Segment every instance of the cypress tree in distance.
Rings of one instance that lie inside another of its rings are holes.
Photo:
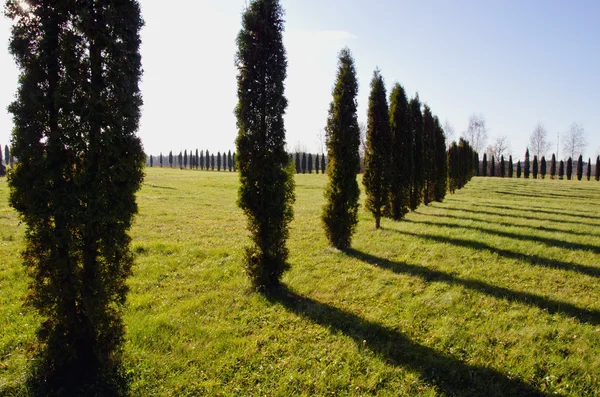
[[[300,173],[302,168],[301,167],[300,153],[298,152],[296,152],[295,157],[295,164],[296,174],[298,174]]]
[[[371,90],[369,101],[367,127],[367,144],[365,152],[365,169],[363,180],[366,195],[365,208],[375,216],[376,229],[380,228],[380,222],[384,206],[389,202],[389,167],[391,138],[389,120],[389,110],[387,100],[387,95],[383,79],[378,69],[374,72],[371,84]]]
[[[173,164],[173,155],[171,150],[169,153],[168,159],[170,168],[172,168]]]
[[[212,153],[210,159],[211,171],[214,171],[215,167],[215,155],[213,154]]]
[[[517,178],[521,178],[522,170],[520,160],[518,160],[517,165]]]
[[[556,165],[556,158],[555,154],[552,154],[550,169],[550,178],[553,179],[556,177],[556,170],[557,172]]]
[[[320,166],[319,161],[319,155],[317,152],[315,159],[315,170],[316,174],[319,174],[319,170]]]
[[[32,280],[29,286],[28,303],[39,311],[44,322],[37,333],[38,357],[31,384],[34,395],[125,395],[119,375],[119,366],[125,330],[121,315],[128,288],[126,280],[131,273],[133,259],[128,232],[137,209],[135,194],[140,187],[143,176],[144,158],[141,142],[137,136],[142,100],[139,84],[141,68],[139,31],[143,23],[138,2],[133,0],[114,2],[97,0],[74,7],[66,1],[40,1],[25,11],[17,1],[6,2],[5,13],[15,21],[9,48],[21,72],[16,100],[8,107],[14,122],[12,156],[19,159],[10,178],[10,203],[19,213],[26,227],[24,261]]]
[[[5,145],[4,149],[4,153],[5,165],[8,166],[10,161],[10,151],[8,145]]]
[[[411,122],[413,141],[413,178],[411,182],[410,207],[412,211],[416,210],[419,205],[423,202],[423,187],[425,182],[424,167],[424,151],[423,147],[424,143],[423,136],[423,116],[421,110],[421,104],[418,94],[409,103],[411,118]]]
[[[495,158],[493,154],[491,157],[491,162],[490,175],[491,177],[495,177],[496,176],[495,167]]]
[[[310,175],[312,173],[313,163],[312,154],[310,153],[308,154],[307,165],[307,170]]]
[[[302,173],[305,174],[306,174],[307,170],[307,156],[305,152],[303,152],[302,155]]]
[[[195,167],[197,171],[200,167],[200,156],[199,151],[197,148],[195,154],[196,160],[196,162]]]
[[[358,125],[356,97],[358,93],[358,86],[354,61],[349,49],[344,47],[339,54],[338,69],[335,85],[332,92],[333,100],[330,105],[327,122],[325,129],[326,134],[327,154],[329,163],[327,168],[328,182],[325,192],[326,203],[323,209],[322,219],[324,223],[325,232],[330,244],[339,249],[348,249],[357,223],[358,201],[360,193],[356,176],[360,167],[359,151],[360,139],[360,130]],[[327,169],[323,166],[324,156],[322,156],[322,170]]]
[[[217,154],[217,171],[220,171],[221,169],[221,155],[219,151]]]
[[[560,180],[564,179],[564,175],[565,169],[564,162],[565,161],[561,160],[559,166],[559,178]]]
[[[538,168],[539,170],[538,164],[538,160],[537,155],[534,155],[532,169],[533,179],[537,179],[538,175]]]
[[[200,155],[199,166],[201,170],[204,170],[205,168],[205,163],[204,154],[204,150],[200,151]]]
[[[390,123],[391,145],[390,186],[390,197],[389,212],[393,219],[398,220],[405,216],[409,210],[410,186],[412,178],[412,146],[413,142],[411,124],[411,119],[408,100],[405,92],[403,88],[400,84],[396,83],[392,90],[390,100]]]
[[[436,174],[435,165],[435,127],[433,115],[429,106],[425,104],[423,107],[423,170],[424,181],[423,188],[423,203],[426,205],[435,200],[435,178]]]
[[[443,128],[442,128],[438,118],[434,116],[435,138],[435,157],[436,169],[434,193],[434,201],[441,202],[445,198],[448,187],[448,166],[446,150],[446,140]],[[478,156],[474,151],[471,157],[473,162],[473,166],[478,169],[477,158],[478,160]]]
[[[547,168],[546,159],[545,161],[545,156],[542,156],[542,158],[540,164],[540,174],[542,179],[545,179]]]
[[[501,154],[500,169],[500,175],[503,179],[505,176],[505,172],[506,172],[504,156],[502,155]]]
[[[528,148],[527,147],[525,155],[524,168],[524,178],[527,179],[529,178],[530,172],[530,156]]]
[[[577,168],[577,177],[578,181],[581,181],[583,177],[583,159],[581,154],[578,159]]]
[[[325,155],[323,152],[321,155],[321,172],[324,174],[326,170],[326,160]]]
[[[227,164],[229,172],[232,172],[233,165],[232,156],[231,150],[229,150],[227,156]]]
[[[485,152],[483,156],[482,167],[482,176],[485,177],[487,176],[487,155]]]
[[[595,180],[598,181],[600,180],[600,155],[598,155],[596,160],[595,175]]]
[[[514,173],[513,166],[513,162],[512,155],[509,155],[508,170],[508,176],[509,178],[513,178],[513,171]]]
[[[162,169],[163,165],[163,157],[162,152],[160,152],[159,159],[160,166]]]
[[[588,164],[586,176],[588,181],[590,181],[591,177],[591,166],[592,168],[591,158],[588,158]]]
[[[183,163],[184,169],[187,168],[188,160],[187,150],[184,151]]]
[[[238,70],[238,105],[236,109],[238,136],[236,142],[240,183],[238,203],[247,217],[252,243],[245,251],[245,268],[255,290],[263,292],[273,291],[279,287],[283,272],[289,267],[287,263],[288,253],[286,243],[289,233],[289,224],[293,218],[294,188],[293,167],[285,150],[285,130],[283,117],[288,104],[284,94],[284,83],[287,73],[287,62],[283,41],[283,10],[278,0],[255,0],[250,2],[242,16],[242,28],[237,38],[238,51],[236,55],[236,63]]]
[[[571,180],[572,176],[573,168],[572,162],[572,158],[570,156],[567,161],[566,171],[568,180]]]

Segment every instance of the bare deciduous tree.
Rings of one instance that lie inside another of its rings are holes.
[[[575,155],[582,154],[587,144],[584,127],[575,122],[569,127],[569,129],[563,137],[563,149],[567,156],[573,159]]]
[[[510,150],[510,144],[508,139],[505,135],[497,138],[493,144],[488,146],[486,151],[489,159],[490,157],[490,160],[493,155],[497,162],[499,161],[502,155],[508,157]]]
[[[359,122],[360,135],[360,139],[359,154],[361,159],[363,158],[366,151],[366,146],[367,146],[366,142],[367,128],[366,124],[363,122]]]
[[[452,143],[455,139],[455,130],[448,120],[446,120],[443,127],[444,133],[445,133],[446,141],[448,148],[450,147]]]
[[[466,132],[464,132],[464,137],[470,144],[475,150],[476,152],[481,153],[485,146],[487,139],[487,130],[485,120],[482,115],[477,115],[473,114],[469,119],[469,124],[468,128]]]
[[[529,147],[533,155],[537,156],[540,160],[542,156],[546,156],[547,152],[549,151],[552,144],[548,139],[548,133],[544,126],[540,123],[538,123],[531,134],[530,139]]]

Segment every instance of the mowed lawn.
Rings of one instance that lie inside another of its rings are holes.
[[[442,202],[422,207],[399,222],[382,220],[382,230],[374,230],[374,219],[362,209],[351,252],[341,252],[328,247],[320,221],[325,175],[296,175],[297,199],[289,243],[291,270],[284,275],[285,292],[269,298],[251,292],[243,270],[242,251],[248,240],[243,213],[236,206],[238,179],[235,173],[188,171],[151,168],[139,196],[140,211],[132,232],[136,260],[125,317],[127,328],[124,365],[131,378],[132,396],[285,396],[290,395],[467,396],[509,396],[532,395],[600,396],[600,182],[475,178],[463,189]],[[7,203],[8,189],[5,178],[0,179],[0,394],[27,395],[22,386],[27,366],[27,351],[31,348],[39,318],[21,305],[28,283],[19,255],[25,229]]]

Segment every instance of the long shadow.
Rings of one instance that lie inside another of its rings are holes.
[[[377,323],[368,321],[356,315],[337,308],[297,294],[289,289],[284,288],[268,297],[272,302],[280,304],[289,311],[320,325],[336,330],[353,339],[360,348],[367,348],[383,358],[391,365],[404,367],[419,373],[426,382],[434,385],[442,393],[449,396],[542,396],[546,395],[519,379],[511,378],[496,370],[481,366],[469,365],[457,359],[431,348],[416,343],[400,332]]]
[[[597,278],[600,277],[600,268],[593,267],[574,263],[569,263],[557,260],[545,258],[535,255],[529,255],[511,251],[494,247],[484,243],[477,241],[459,239],[436,235],[414,233],[407,231],[402,231],[394,229],[385,229],[427,240],[439,242],[467,248],[488,251],[496,254],[502,257],[524,261],[535,266],[539,266],[548,268],[572,271]]]
[[[420,278],[428,282],[441,282],[453,285],[459,285],[490,296],[537,307],[551,314],[562,314],[577,319],[583,323],[588,323],[594,325],[600,325],[600,311],[584,309],[578,307],[572,304],[556,300],[525,292],[515,291],[507,288],[496,286],[477,280],[462,278],[440,271],[430,269],[424,266],[393,261],[356,250],[352,248],[345,253],[353,257],[371,265],[389,270],[397,274],[406,274]]]
[[[529,241],[546,245],[550,247],[558,247],[572,250],[589,251],[600,255],[600,247],[596,245],[577,243],[554,239],[545,237],[525,235],[508,232],[476,226],[466,225],[459,225],[451,223],[435,222],[407,219],[404,221],[419,224],[450,228],[461,228],[479,231],[485,233],[513,239],[521,241]]]
[[[559,211],[564,210],[564,206],[559,208],[552,206],[537,206],[530,203],[526,203],[526,208],[522,204],[518,206],[503,205],[499,205],[495,202],[491,202],[482,200],[478,200],[478,203],[469,203],[469,205],[492,207],[502,209],[516,210],[520,211],[539,210],[550,211],[549,214],[558,214],[570,216],[574,216],[587,218],[590,212],[589,210],[569,209],[569,212],[561,212]],[[466,203],[462,200],[457,200],[451,199],[450,201],[463,204]],[[592,218],[600,219],[600,216],[592,215]]]
[[[600,220],[599,216],[588,214],[580,214],[569,212],[565,212],[557,210],[553,211],[550,211],[546,209],[539,209],[539,207],[530,207],[530,206],[519,208],[502,205],[499,205],[488,203],[481,204],[477,203],[470,203],[469,205],[486,208],[487,207],[500,209],[512,211],[524,211],[528,212],[545,214],[554,215],[559,215],[577,218],[589,219],[593,219]]]
[[[542,193],[538,194],[532,193],[525,193],[502,191],[494,191],[494,193],[506,195],[510,195],[514,196],[536,198],[553,198],[574,199],[572,198],[579,199],[597,199],[600,197],[593,195],[595,196],[589,195],[575,195],[548,193]]]

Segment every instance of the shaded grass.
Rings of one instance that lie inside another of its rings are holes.
[[[400,222],[382,220],[383,230],[374,230],[374,220],[361,209],[359,226],[350,251],[344,253],[328,247],[319,221],[326,178],[322,175],[297,175],[296,215],[289,240],[291,270],[284,277],[285,289],[269,297],[251,293],[242,267],[242,248],[248,241],[244,217],[236,206],[237,174],[198,172],[151,168],[138,198],[140,209],[132,235],[136,263],[126,316],[125,366],[134,396],[260,395],[424,395],[551,395],[599,396],[600,350],[600,259],[600,212],[590,203],[600,198],[600,184],[593,182],[476,178],[463,190],[441,202],[419,209]],[[39,318],[20,305],[27,283],[17,252],[22,248],[23,227],[6,204],[7,191],[4,179],[0,181],[0,395],[28,395],[23,386],[27,368],[27,348],[32,344]]]

